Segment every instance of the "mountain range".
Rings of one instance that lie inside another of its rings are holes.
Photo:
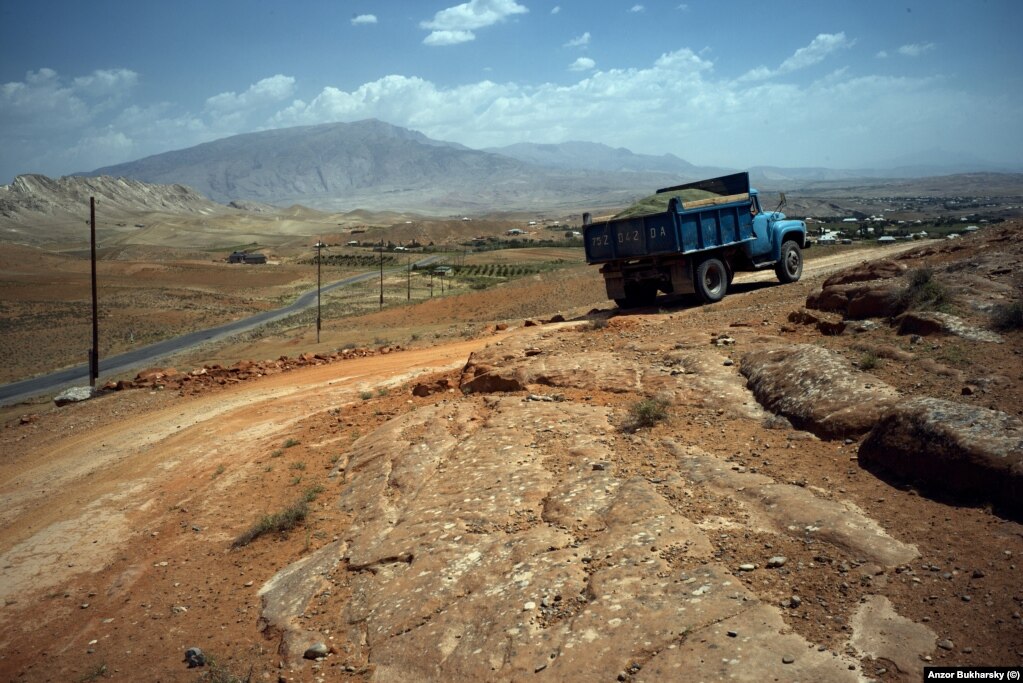
[[[78,175],[126,177],[150,183],[187,185],[219,203],[248,202],[287,206],[295,203],[327,211],[347,211],[355,209],[412,211],[433,214],[508,211],[573,210],[622,205],[656,188],[726,173],[735,169],[697,166],[672,154],[646,155],[597,143],[576,141],[557,144],[520,143],[477,151],[459,144],[431,139],[421,133],[372,119],[348,123],[335,123],[263,131],[238,135]],[[903,178],[976,170],[1011,170],[984,167],[983,161],[958,158],[952,166],[936,165],[950,156],[936,149],[911,158],[891,162],[902,166],[869,170],[761,167],[748,168],[754,185],[763,190],[789,190],[809,185]]]

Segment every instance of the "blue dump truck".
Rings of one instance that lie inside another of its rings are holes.
[[[776,211],[764,211],[760,205],[757,191],[749,186],[749,174],[745,172],[661,189],[618,215],[593,220],[589,213],[583,214],[585,250],[588,264],[600,264],[608,295],[621,309],[652,305],[659,291],[671,294],[696,293],[704,303],[714,303],[724,297],[735,272],[773,268],[782,283],[796,282],[802,273],[802,249],[808,247],[806,228],[802,221],[785,219],[785,215]]]

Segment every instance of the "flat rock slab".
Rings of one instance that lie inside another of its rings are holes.
[[[765,680],[784,672],[805,680],[849,680],[848,662],[816,656],[810,643],[785,629],[779,608],[760,601],[727,567],[713,561],[714,548],[702,530],[682,514],[646,478],[617,478],[612,465],[615,434],[608,409],[566,402],[548,404],[511,396],[435,404],[393,420],[353,444],[340,505],[354,520],[342,544],[333,548],[349,572],[351,598],[343,610],[336,645],[350,661],[364,663],[374,681],[518,680],[536,676],[558,681],[605,680],[623,671],[690,669],[715,676],[717,663],[708,663],[709,645],[728,622],[743,630],[745,639],[732,654],[751,675]],[[321,556],[273,581],[280,598],[276,619],[287,623],[288,611],[303,608],[308,590],[286,590],[293,576],[306,572],[320,573],[330,560]],[[800,653],[800,660],[778,669],[788,652]]]
[[[850,504],[825,500],[804,487],[779,483],[765,475],[732,470],[727,462],[693,447],[683,447],[674,441],[666,440],[664,445],[678,456],[680,472],[688,484],[709,488],[724,497],[740,503],[748,518],[739,520],[745,528],[752,527],[800,539],[812,537],[842,549],[851,556],[867,558],[881,565],[892,567],[907,563],[919,556],[918,550],[914,545],[901,542],[893,538],[871,518]]]
[[[810,345],[796,345],[749,352],[741,358],[740,368],[756,398],[766,409],[785,416],[795,425],[825,438],[837,438],[860,435],[869,431],[899,397],[896,389],[868,374],[852,369],[845,360],[823,348]]]
[[[965,498],[971,501],[990,502],[1017,519],[1023,517],[1023,421],[1002,412],[934,398],[915,398],[896,404],[876,425],[860,447],[859,461],[869,469],[906,481],[918,482],[925,491]]]
[[[821,652],[809,646],[802,637],[790,632],[777,611],[758,604],[736,616],[725,619],[689,637],[677,647],[660,652],[644,666],[634,680],[643,682],[682,681],[689,683],[715,683],[719,681],[734,681],[748,683],[759,683],[763,681],[858,683],[862,681],[856,662],[848,656],[834,657],[831,652]]]
[[[848,621],[853,633],[850,644],[860,652],[875,659],[886,659],[894,663],[901,672],[922,676],[924,658],[935,650],[936,634],[926,626],[907,619],[896,612],[888,599],[882,596],[873,595],[866,598]]]
[[[324,546],[313,553],[283,568],[261,587],[259,594],[262,600],[262,618],[283,633],[282,654],[291,658],[300,657],[310,645],[323,637],[319,634],[309,633],[302,627],[300,620],[310,602],[316,595],[330,586],[328,578],[338,565],[344,552],[344,546],[338,541]]]

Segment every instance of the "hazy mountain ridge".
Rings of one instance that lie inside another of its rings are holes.
[[[434,140],[419,132],[372,120],[271,130],[234,136],[97,170],[83,176],[114,175],[165,185],[186,185],[221,203],[237,206],[286,206],[297,204],[335,213],[357,209],[405,211],[437,215],[507,211],[587,210],[626,205],[656,188],[735,171],[728,168],[697,166],[672,154],[646,155],[597,143],[575,141],[557,144],[522,143],[479,151],[458,144]],[[764,191],[882,186],[897,183],[897,178],[878,171],[760,166],[749,169],[754,187]],[[938,149],[906,161],[934,161],[948,157]]]
[[[697,167],[687,161],[669,153],[658,156],[654,155],[637,154],[625,148],[615,148],[599,143],[576,141],[569,141],[557,144],[518,143],[502,147],[485,148],[486,151],[514,158],[524,162],[551,168],[619,172],[658,172],[678,174],[697,173]]]
[[[264,131],[240,135],[97,170],[87,175],[122,175],[153,183],[183,183],[220,202],[259,202],[281,206],[297,203],[334,212],[358,208],[458,212],[481,210],[527,210],[557,206],[583,206],[602,201],[623,201],[652,187],[679,180],[677,174],[655,171],[623,174],[604,170],[549,169],[503,155],[427,138],[423,134],[374,120]]]

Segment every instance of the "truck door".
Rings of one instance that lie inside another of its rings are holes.
[[[763,260],[766,255],[770,253],[772,247],[770,237],[769,215],[760,208],[758,196],[753,195],[751,205],[751,211],[755,212],[753,223],[753,228],[755,239],[749,246],[749,255],[754,262]]]

